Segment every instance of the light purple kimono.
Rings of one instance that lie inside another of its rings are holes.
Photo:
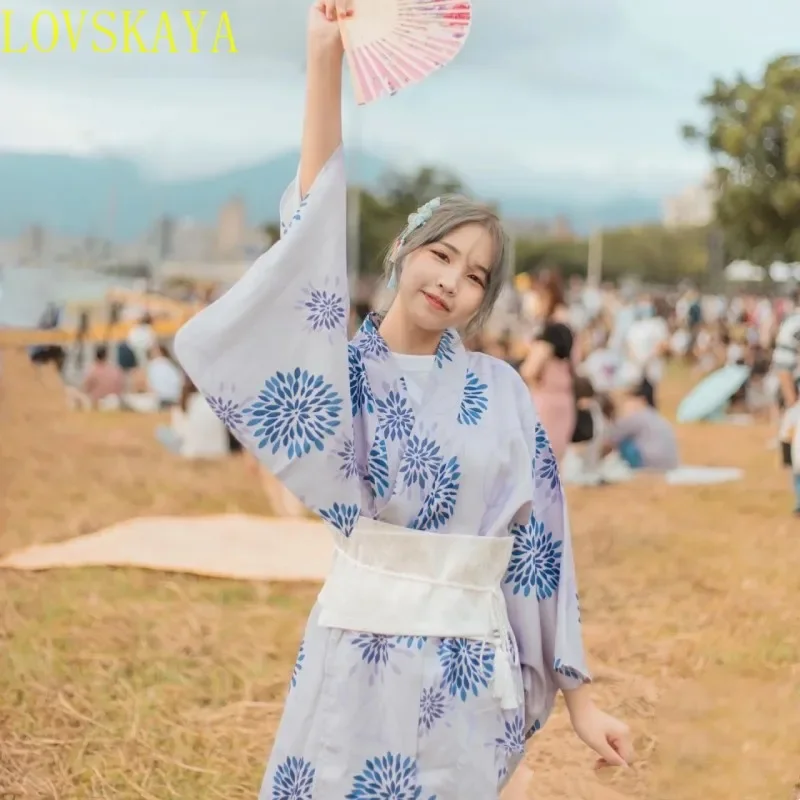
[[[521,759],[526,739],[541,728],[550,713],[558,688],[574,688],[587,680],[569,527],[555,459],[524,384],[509,365],[486,355],[467,352],[454,330],[443,333],[422,402],[415,404],[372,315],[351,342],[347,342],[346,185],[342,151],[336,151],[302,202],[295,182],[284,195],[281,210],[282,238],[223,296],[187,323],[178,333],[174,347],[182,365],[220,417],[251,452],[342,537],[349,537],[359,514],[419,531],[419,536],[446,536],[451,533],[514,538],[513,550],[502,587],[514,636],[512,665],[524,689],[524,702],[514,711],[503,710],[490,689],[495,651],[469,639],[379,635],[318,627],[318,606],[311,612],[262,788],[262,800],[491,800]]]

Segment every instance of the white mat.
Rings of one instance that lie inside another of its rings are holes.
[[[710,485],[741,480],[744,476],[744,471],[738,468],[726,467],[698,466],[683,466],[665,473],[667,484],[678,485]]]
[[[579,454],[569,449],[559,470],[564,483],[572,485],[589,486],[620,483],[643,476],[651,477],[655,476],[664,478],[667,484],[679,486],[712,485],[742,480],[745,472],[740,468],[704,466],[683,466],[667,471],[647,470],[649,469],[632,470],[624,464],[616,453],[612,453],[602,460],[593,471],[588,471]]]
[[[0,562],[0,568],[23,570],[39,570],[93,566],[129,566],[164,571],[249,580],[318,581],[327,576],[332,556],[332,535],[324,524],[313,520],[291,520],[234,514],[202,517],[164,517],[136,518],[89,535],[58,543],[31,547],[11,554]]]

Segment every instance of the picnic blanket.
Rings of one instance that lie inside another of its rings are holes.
[[[291,581],[321,581],[327,576],[333,552],[332,536],[323,523],[315,520],[274,518],[235,514],[199,517],[143,517],[129,520],[91,534],[56,543],[33,546],[12,553],[0,561],[0,568],[30,571],[95,566],[132,567],[233,579]]]

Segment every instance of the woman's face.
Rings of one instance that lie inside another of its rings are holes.
[[[440,241],[423,246],[405,257],[399,280],[396,302],[399,302],[413,324],[425,331],[440,331],[450,327],[462,329],[474,318],[482,303],[488,284],[490,267],[493,261],[493,246],[490,234],[482,225],[466,224],[448,233]]]

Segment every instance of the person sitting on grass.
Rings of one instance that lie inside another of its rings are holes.
[[[606,431],[604,453],[609,453],[616,449],[624,461],[633,469],[647,469],[665,471],[677,468],[680,464],[676,434],[668,420],[648,403],[647,388],[643,383],[641,371],[633,365],[625,364],[620,371],[614,398],[615,418]]]

